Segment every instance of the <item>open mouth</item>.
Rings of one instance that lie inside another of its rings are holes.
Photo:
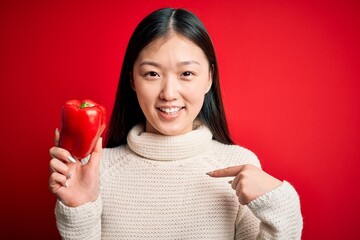
[[[160,111],[170,115],[173,115],[177,113],[182,109],[185,107],[179,107],[163,108],[161,107],[157,109],[161,110]]]

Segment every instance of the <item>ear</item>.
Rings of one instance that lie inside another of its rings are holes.
[[[209,77],[209,79],[207,83],[207,86],[205,94],[208,93],[211,88],[212,84],[212,77]]]
[[[129,72],[129,78],[130,84],[133,90],[136,92],[136,90],[133,77],[133,72]]]
[[[209,69],[209,78],[207,82],[207,86],[205,94],[208,93],[208,92],[211,88],[213,80],[213,72],[214,66],[212,63]]]

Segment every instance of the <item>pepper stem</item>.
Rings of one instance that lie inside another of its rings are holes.
[[[80,109],[85,108],[90,106],[90,104],[86,102],[82,102],[82,103],[79,107]]]

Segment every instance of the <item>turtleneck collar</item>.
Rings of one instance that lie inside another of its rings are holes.
[[[172,136],[161,135],[144,132],[144,125],[139,124],[133,127],[128,134],[127,139],[128,145],[132,151],[141,156],[150,160],[167,161],[179,160],[189,158],[205,151],[210,146],[209,144],[212,139],[212,133],[206,126],[201,124],[194,127],[194,130],[191,131],[182,135]]]

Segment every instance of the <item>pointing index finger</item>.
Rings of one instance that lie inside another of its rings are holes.
[[[209,176],[214,177],[226,177],[237,176],[242,169],[243,169],[244,165],[240,165],[238,166],[234,166],[221,169],[218,169],[207,173]]]

